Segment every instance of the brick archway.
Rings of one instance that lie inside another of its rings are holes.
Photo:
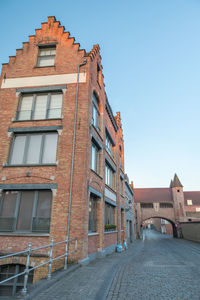
[[[175,222],[171,220],[170,219],[163,216],[154,216],[149,218],[143,219],[141,219],[140,228],[142,224],[142,223],[150,219],[157,219],[155,218],[163,219],[167,221],[171,224],[173,233],[173,237],[176,238],[178,237],[177,228]]]

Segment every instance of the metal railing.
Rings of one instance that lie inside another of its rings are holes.
[[[65,240],[58,242],[54,243],[54,239],[52,237],[50,245],[49,244],[34,248],[31,248],[31,242],[28,243],[28,247],[27,250],[22,251],[9,254],[4,256],[0,256],[0,261],[6,258],[12,257],[13,256],[17,256],[27,254],[26,263],[26,265],[24,271],[8,278],[4,280],[0,281],[0,285],[4,283],[20,276],[24,275],[24,285],[22,291],[22,295],[25,296],[27,295],[27,285],[28,281],[29,273],[34,270],[48,264],[48,272],[47,279],[50,280],[51,278],[52,262],[62,258],[64,258],[64,268],[66,271],[67,267],[67,263],[68,255],[73,253],[78,250],[77,249],[77,240],[76,238],[69,240]],[[50,248],[49,255],[48,254],[49,259],[45,262],[38,265],[34,267],[29,268],[30,257],[32,252],[42,249],[46,249],[44,248]],[[65,250],[64,254],[58,256],[53,258],[53,248],[58,245],[62,245],[60,244],[65,244]],[[67,251],[68,247],[68,243],[75,241],[75,248],[73,251],[69,252]]]

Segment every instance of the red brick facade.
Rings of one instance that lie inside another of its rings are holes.
[[[120,112],[114,117],[107,98],[104,87],[100,51],[98,44],[88,53],[80,49],[78,44],[69,35],[54,17],[49,17],[48,22],[42,23],[42,29],[36,29],[35,36],[30,36],[28,42],[23,43],[23,48],[18,50],[15,57],[10,57],[9,63],[3,65],[0,81],[1,124],[0,137],[1,141],[0,152],[0,163],[1,167],[0,184],[2,193],[12,190],[39,190],[43,188],[52,191],[50,226],[49,233],[41,233],[13,231],[8,233],[1,230],[0,252],[5,254],[25,249],[31,240],[33,247],[49,243],[52,236],[57,241],[66,240],[67,230],[70,192],[71,194],[71,213],[69,239],[78,238],[78,252],[70,256],[71,260],[81,260],[87,258],[89,254],[97,252],[103,253],[106,247],[122,242],[125,238],[125,219],[121,227],[121,218],[124,212],[124,191],[120,191],[120,177],[123,182],[124,170],[124,154],[123,137]],[[56,158],[56,162],[51,164],[24,164],[15,166],[9,163],[12,152],[11,146],[15,135],[32,132],[51,132],[58,133],[58,140]],[[19,109],[19,98],[24,93],[50,92],[52,87],[63,93],[62,104],[62,116],[58,118],[34,120],[16,120],[16,114]],[[53,45],[56,50],[55,60],[52,66],[37,67],[38,52],[42,49],[48,49]],[[105,234],[105,203],[110,203],[114,210],[116,229],[116,233]],[[89,202],[92,194],[97,201],[96,214],[96,235],[88,234],[89,210]],[[98,173],[91,169],[91,143],[97,144],[99,157],[98,168]],[[112,167],[114,179],[114,185],[111,189],[105,182],[105,170],[106,164]],[[100,122],[98,130],[92,122],[94,94],[97,101]],[[77,100],[77,114],[72,185],[70,190],[70,183],[72,171],[72,163],[75,111],[76,98]],[[112,142],[113,156],[107,151],[106,144],[106,133]],[[77,88],[77,77],[78,69],[80,69],[80,76],[79,85]],[[59,246],[54,255],[60,253]]]

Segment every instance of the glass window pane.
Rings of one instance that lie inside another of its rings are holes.
[[[55,56],[42,56],[38,57],[38,64],[36,65],[41,66],[53,66],[54,64]]]
[[[49,118],[59,118],[61,117],[62,101],[62,94],[52,94],[51,97],[50,107],[49,114]]]
[[[45,137],[44,145],[43,158],[43,163],[55,163],[56,161],[57,144],[57,140],[58,136],[57,133],[52,133],[54,134],[46,134]]]
[[[95,149],[94,145],[92,145],[91,152],[91,169],[94,170],[95,170]]]
[[[4,195],[4,198],[1,210],[1,217],[14,217],[15,213],[16,201],[18,192],[16,191],[6,191]]]
[[[19,230],[31,230],[32,216],[33,205],[34,197],[34,192],[32,191],[24,191],[22,192],[21,193],[20,205],[19,209],[17,225],[16,229]]]
[[[47,103],[47,99],[48,95],[37,95],[36,100],[35,110],[34,115],[34,119],[45,119],[46,117]]]
[[[26,136],[22,135],[19,135],[15,137],[14,142],[13,149],[12,153],[11,164],[21,164],[23,163],[23,159],[25,146]]]
[[[39,191],[38,199],[37,204],[37,209],[36,216],[39,217],[46,218],[50,218],[51,214],[51,203],[52,195],[51,191]]]
[[[21,103],[20,111],[18,113],[18,120],[29,120],[31,117],[32,104],[33,100],[33,96],[23,96]]]
[[[30,138],[29,146],[27,156],[27,163],[33,164],[37,164],[39,163],[40,153],[41,147],[42,135],[36,134],[38,135],[34,134],[36,135],[31,135]]]

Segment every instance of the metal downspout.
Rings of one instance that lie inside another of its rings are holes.
[[[67,228],[66,245],[66,249],[67,257],[68,259],[68,251],[69,245],[68,247],[69,236],[70,226],[71,212],[72,194],[73,177],[74,171],[74,166],[75,148],[76,134],[77,120],[77,116],[78,100],[79,82],[80,67],[86,64],[87,62],[87,60],[85,58],[83,63],[78,65],[77,79],[76,94],[75,107],[74,120],[73,139],[72,159],[71,167],[70,182],[69,201],[68,213]],[[66,267],[64,268],[67,268],[67,263],[66,261]]]

